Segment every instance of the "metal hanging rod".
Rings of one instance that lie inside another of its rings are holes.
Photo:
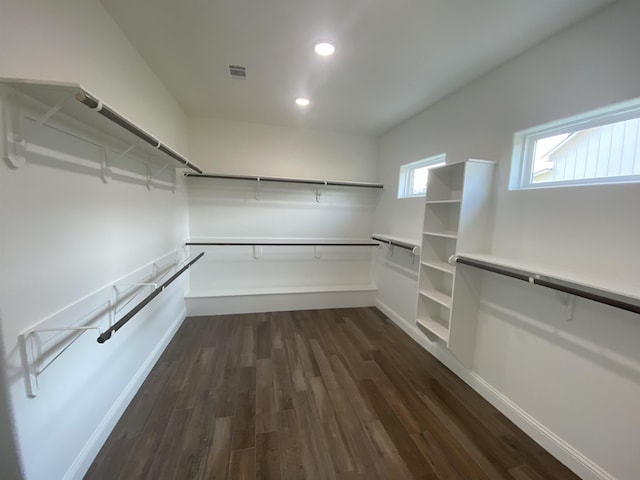
[[[75,96],[76,100],[105,117],[157,149],[185,166],[199,173],[203,171],[197,166],[137,126],[100,101],[84,91],[78,91]]]
[[[382,189],[384,184],[367,182],[343,181],[318,180],[312,179],[303,179],[283,177],[269,177],[255,176],[237,175],[223,174],[201,173],[196,174],[189,172],[185,172],[184,176],[198,178],[214,178],[221,179],[244,180],[267,182],[291,183],[317,185],[322,186],[337,186],[352,187],[373,188]]]
[[[202,252],[183,267],[171,277],[146,297],[111,327],[99,335],[97,339],[98,343],[103,343],[111,338],[112,334],[118,330],[123,326],[158,295],[163,292],[166,287],[168,286],[187,270],[205,254]]]
[[[530,274],[511,271],[492,264],[457,256],[453,256],[451,260],[452,262],[466,265],[523,281],[566,293],[583,298],[608,305],[616,308],[635,313],[640,315],[640,305],[634,304],[585,290],[578,287],[568,286],[557,282],[552,279],[546,280],[534,274]]]
[[[418,246],[393,239],[376,235],[372,235],[371,239],[385,244],[409,250],[413,253],[415,253]]]
[[[218,242],[186,242],[185,246],[378,246],[378,243],[366,241],[360,242],[322,242],[320,241],[310,242],[242,242],[220,241]]]

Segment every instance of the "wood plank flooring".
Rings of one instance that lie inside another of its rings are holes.
[[[374,308],[360,308],[187,318],[112,433],[85,477],[89,479],[334,479],[338,480],[367,479],[492,479],[530,480],[578,478],[562,465]]]

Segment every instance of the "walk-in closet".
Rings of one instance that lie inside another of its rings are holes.
[[[640,222],[637,210],[640,203],[640,2],[629,0],[300,1],[0,0],[0,476],[3,480],[224,479],[375,479],[634,480],[640,477],[637,449],[640,427]]]

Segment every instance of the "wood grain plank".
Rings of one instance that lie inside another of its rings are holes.
[[[231,453],[230,461],[229,476],[228,475],[229,480],[255,480],[255,448],[249,448],[251,449],[236,450]]]
[[[213,430],[212,434],[213,436],[206,460],[202,472],[202,478],[214,480],[226,480],[228,475],[231,450],[232,426],[232,417],[223,417],[219,418],[215,418]]]
[[[279,445],[277,432],[267,432],[256,435],[256,479],[273,480],[277,480],[281,479]]]
[[[413,478],[427,480],[507,479],[511,480],[572,479],[578,478],[403,332],[375,308],[362,308],[196,317],[185,320],[87,472],[86,479],[181,478],[205,479],[256,478],[369,480]]]

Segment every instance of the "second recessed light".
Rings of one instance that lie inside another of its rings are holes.
[[[320,42],[315,45],[314,50],[317,54],[324,57],[332,55],[335,51],[335,47],[333,44],[326,42]]]
[[[310,104],[310,100],[306,98],[302,97],[300,97],[295,100],[295,101],[298,106],[305,107],[309,105]]]

